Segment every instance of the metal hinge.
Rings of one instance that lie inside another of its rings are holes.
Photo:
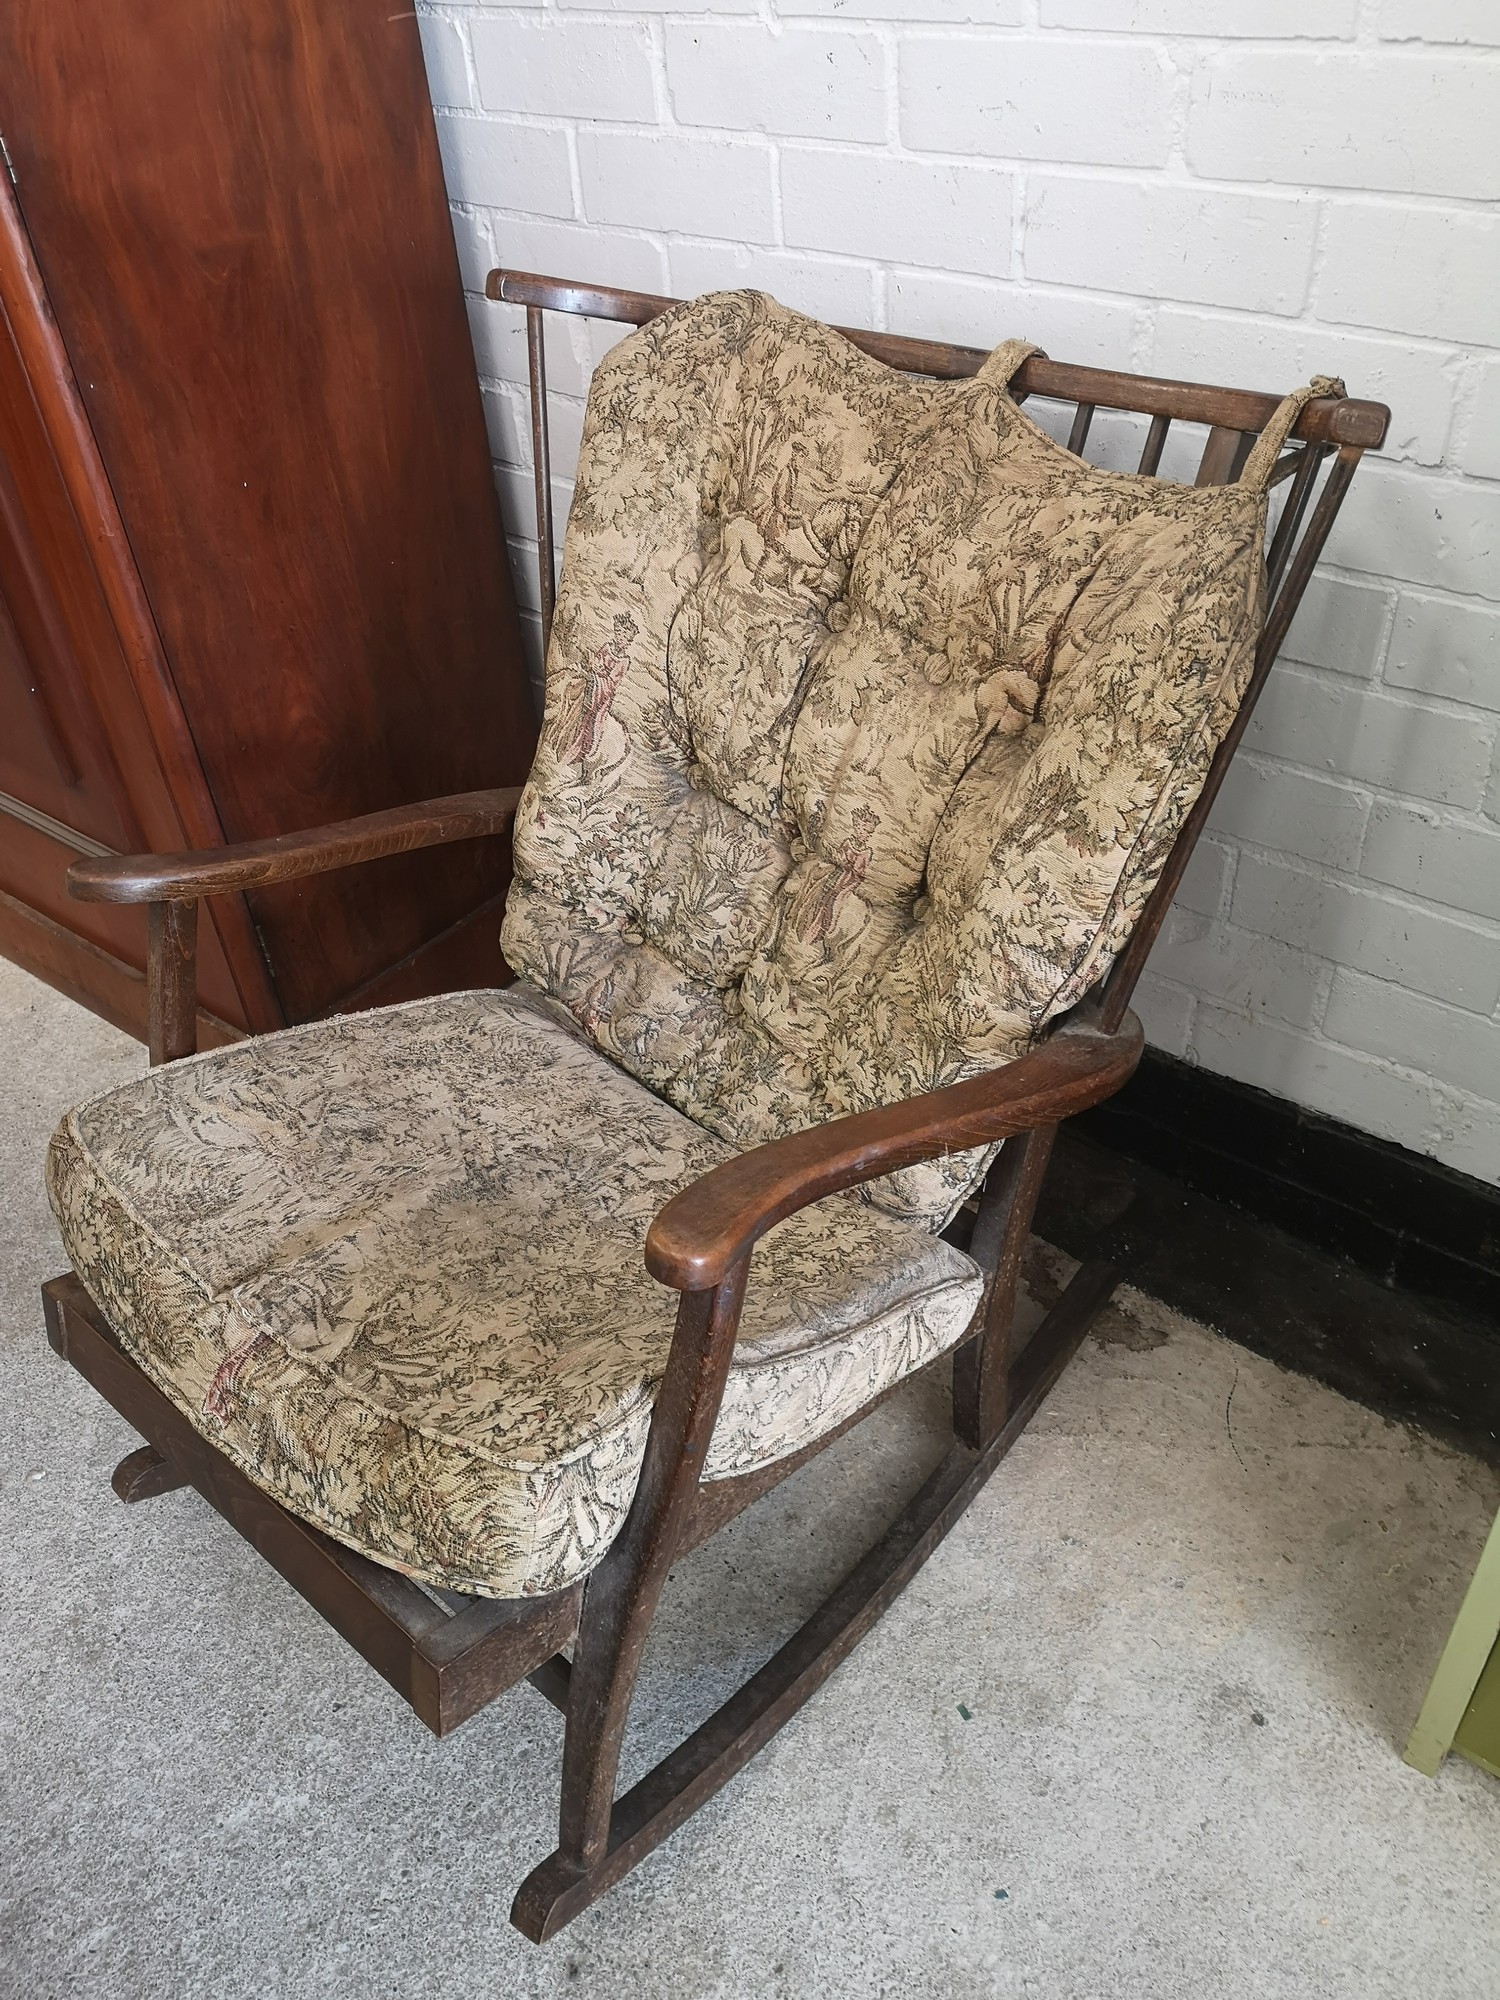
[[[3,133],[0,133],[0,158],[3,158],[5,169],[13,186],[18,187],[18,182],[15,167],[9,152]]]

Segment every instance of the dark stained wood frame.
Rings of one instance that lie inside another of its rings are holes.
[[[1120,1274],[1109,1264],[1083,1265],[1027,1343],[1016,1349],[1012,1336],[1019,1266],[1058,1124],[1118,1091],[1137,1065],[1143,1040],[1129,998],[1363,451],[1384,440],[1385,407],[1344,397],[1309,402],[1275,473],[1291,482],[1268,547],[1269,608],[1249,690],[1128,945],[1097,989],[1025,1056],[999,1071],[762,1145],[721,1165],[665,1204],[646,1237],[646,1271],[681,1297],[634,1503],[618,1538],[585,1583],[547,1597],[501,1601],[430,1590],[343,1548],[281,1508],[215,1450],[129,1357],[76,1277],[44,1287],[50,1340],[149,1441],[116,1469],[115,1492],[132,1502],[191,1483],[443,1734],[524,1676],[567,1716],[558,1849],[521,1884],[512,1921],[539,1943],[585,1909],[729,1779],[830,1674],[942,1539],[1024,1428],[1112,1293]],[[795,1636],[693,1734],[620,1798],[614,1793],[641,1651],[670,1565],[865,1416],[793,1456],[745,1476],[705,1482],[700,1475],[732,1357],[755,1242],[778,1221],[826,1195],[927,1158],[1005,1140],[973,1213],[969,1250],[986,1276],[981,1303],[953,1359],[953,1446],[885,1535]],[[196,903],[390,854],[503,831],[520,795],[512,788],[463,795],[272,840],[182,855],[85,859],[69,873],[76,895],[149,908],[152,1061],[171,1060],[194,1050]],[[1075,402],[1070,448],[1081,451],[1099,406],[1151,417],[1139,470],[1155,474],[1171,422],[1209,425],[1198,484],[1234,480],[1279,397],[1067,366],[1033,355],[1018,374],[1015,393]],[[555,550],[542,318],[547,309],[642,324],[676,301],[497,270],[488,293],[527,310],[543,627],[551,629]],[[984,351],[844,329],[855,345],[896,367],[951,380],[975,373]]]

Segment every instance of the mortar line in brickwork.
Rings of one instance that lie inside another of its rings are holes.
[[[1197,67],[1197,51],[1185,62],[1179,62],[1174,53],[1159,49],[1158,54],[1166,54],[1172,68],[1174,78],[1168,120],[1168,156],[1165,164],[1170,171],[1186,179],[1191,177],[1187,156],[1188,129],[1191,110],[1194,78]]]
[[[876,264],[873,268],[874,275],[873,298],[873,324],[876,330],[888,330],[890,325],[890,289],[891,275],[887,267]]]
[[[1010,281],[1025,283],[1025,246],[1029,176],[1023,172],[1017,172],[1012,187]]]
[[[671,104],[670,85],[667,72],[666,43],[666,23],[663,17],[648,17],[646,21],[651,43],[653,100],[657,126],[662,130],[670,129],[675,122]]]
[[[885,144],[893,153],[899,150],[901,142],[900,126],[899,55],[900,29],[890,24],[882,24],[876,35],[882,52],[886,134]]]
[[[1447,212],[1492,216],[1496,204],[1491,198],[1421,191],[1339,186],[1313,181],[1256,181],[1206,175],[1186,169],[1179,175],[1162,166],[1133,166],[1108,163],[1039,159],[1030,155],[985,154],[914,147],[904,142],[889,156],[937,165],[1038,173],[1061,179],[1104,182],[1112,186],[1159,187],[1275,203],[1335,201],[1357,207],[1414,208],[1425,214]],[[798,135],[789,142],[820,151],[860,155],[885,154],[886,148],[877,142]],[[745,138],[754,135],[743,128],[693,128],[708,136]],[[638,132],[648,129],[636,126],[624,128]]]
[[[1316,302],[1321,293],[1332,225],[1329,204],[1320,200],[1314,224],[1312,254],[1302,309],[1297,318],[1301,323],[1310,325],[1317,322]]]

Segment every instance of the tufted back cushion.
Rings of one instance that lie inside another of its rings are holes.
[[[1265,494],[1249,485],[1199,489],[1091,468],[1045,436],[1007,393],[1026,344],[998,348],[974,380],[944,385],[899,374],[762,294],[718,294],[668,312],[613,350],[592,384],[550,651],[544,729],[515,829],[516,872],[502,938],[509,963],[564,1004],[610,1056],[711,1130],[742,1146],[1010,1061],[1099,978],[1129,934],[1247,682],[1262,615]],[[939,1228],[985,1163],[967,1154],[892,1176],[870,1192],[884,1206]]]

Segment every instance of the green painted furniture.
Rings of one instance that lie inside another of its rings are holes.
[[[1500,1516],[1496,1519],[1406,1747],[1404,1760],[1428,1776],[1435,1775],[1446,1754],[1453,1749],[1495,1776],[1500,1776]]]

